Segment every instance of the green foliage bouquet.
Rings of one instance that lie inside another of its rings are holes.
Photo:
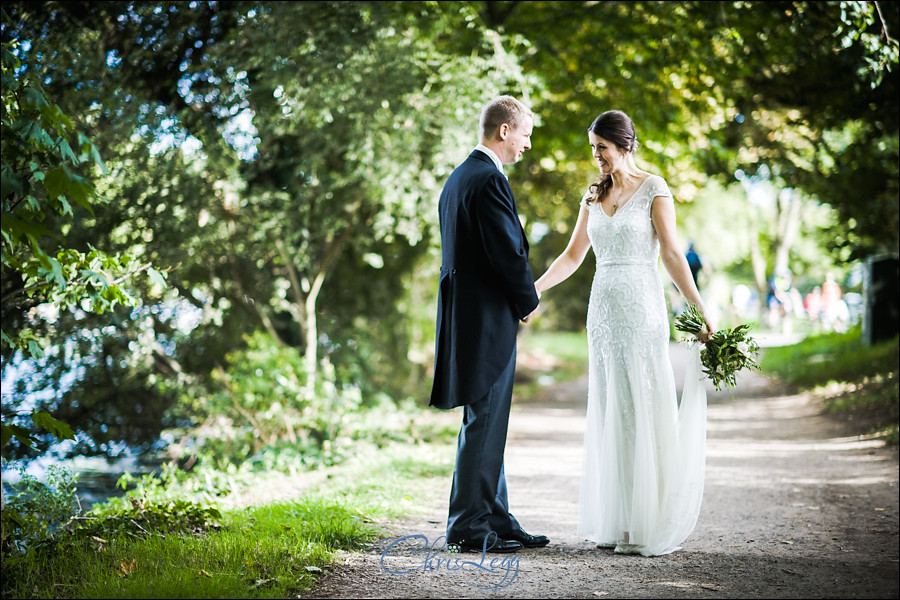
[[[714,332],[701,352],[701,362],[704,372],[715,385],[716,390],[720,390],[724,387],[732,388],[736,386],[736,374],[742,369],[760,369],[757,361],[759,346],[748,333],[749,325],[743,324],[731,329],[725,329]],[[693,335],[699,333],[706,325],[704,318],[697,306],[689,303],[687,307],[674,323],[678,331]]]

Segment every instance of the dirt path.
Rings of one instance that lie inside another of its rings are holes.
[[[422,499],[429,507],[427,514],[389,525],[396,536],[425,536],[391,546],[387,539],[363,554],[347,554],[306,598],[898,598],[898,451],[849,434],[845,424],[823,416],[807,394],[789,395],[766,379],[751,374],[740,380],[734,397],[709,389],[707,465],[704,501],[698,524],[681,551],[662,557],[623,556],[594,546],[575,534],[587,380],[547,387],[534,399],[515,401],[505,462],[512,511],[528,532],[549,535],[550,546],[507,556],[439,553],[445,523],[449,482],[440,482]],[[683,351],[673,345],[672,356],[678,375]],[[457,411],[447,416],[458,421]]]

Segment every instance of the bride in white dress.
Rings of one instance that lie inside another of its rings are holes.
[[[699,346],[694,346],[679,403],[668,349],[669,329],[664,295],[657,265],[660,258],[682,295],[706,313],[686,260],[677,242],[674,200],[664,179],[638,169],[633,158],[638,144],[630,117],[619,111],[608,111],[597,117],[587,133],[601,175],[583,197],[576,225],[567,248],[535,283],[539,295],[569,277],[583,261],[591,246],[597,261],[586,320],[589,348],[589,387],[578,532],[602,547],[613,548],[619,553],[653,556],[677,551],[696,525],[703,492],[706,432],[706,392],[701,377]],[[713,329],[707,317],[707,327],[696,336],[704,343]]]

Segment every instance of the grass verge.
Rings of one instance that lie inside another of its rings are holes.
[[[34,598],[292,598],[311,587],[320,573],[343,551],[359,550],[385,534],[383,522],[420,511],[416,501],[431,480],[438,477],[444,482],[452,471],[453,444],[449,441],[427,444],[396,444],[358,456],[337,467],[330,468],[296,500],[282,500],[255,506],[238,507],[238,498],[229,499],[233,507],[222,510],[220,522],[191,532],[174,533],[146,529],[139,535],[133,529],[104,531],[95,527],[91,531],[58,536],[54,543],[37,548],[23,556],[3,558],[3,597]],[[274,486],[287,475],[261,474],[256,486]]]
[[[869,346],[862,338],[859,327],[844,333],[833,333],[811,336],[794,345],[767,349],[759,362],[763,372],[802,389],[810,389],[814,395],[822,400],[825,411],[853,423],[859,434],[881,438],[888,444],[898,444],[898,434],[898,358],[898,338]]]

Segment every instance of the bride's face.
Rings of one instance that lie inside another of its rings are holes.
[[[588,132],[589,140],[592,150],[592,154],[598,165],[600,172],[605,175],[618,171],[624,161],[625,153],[620,150],[615,144],[603,138],[598,136],[592,132]]]

